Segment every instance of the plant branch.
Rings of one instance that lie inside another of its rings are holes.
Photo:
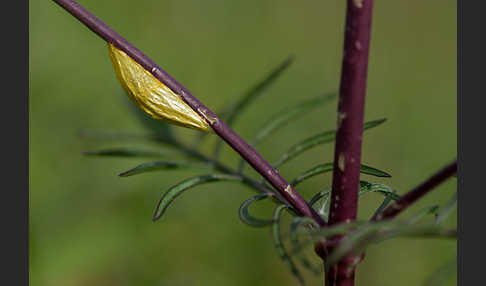
[[[344,46],[339,97],[336,140],[335,147],[329,223],[331,225],[350,222],[356,220],[357,214],[360,169],[366,86],[370,41],[373,0],[347,0],[347,6],[345,28]],[[355,266],[361,258],[351,257],[345,257],[336,265],[330,268],[326,276],[326,285],[333,286],[349,286],[354,285]],[[331,251],[333,247],[328,247],[327,252]],[[339,237],[337,237],[337,243],[339,243]]]
[[[457,161],[454,161],[443,168],[426,180],[421,184],[415,188],[404,195],[399,199],[381,212],[372,218],[372,221],[379,221],[392,218],[399,214],[429,192],[445,181],[452,176],[457,172]]]
[[[290,185],[285,179],[248,144],[215,114],[195,97],[182,85],[138,49],[75,1],[69,0],[53,0],[84,24],[91,30],[105,40],[124,52],[143,67],[164,84],[177,94],[197,113],[204,118],[218,136],[224,140],[237,152],[259,173],[280,193],[299,214],[305,216],[313,218],[319,225],[324,226],[325,222]]]

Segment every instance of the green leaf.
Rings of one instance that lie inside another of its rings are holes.
[[[266,138],[273,133],[279,129],[285,126],[290,122],[296,118],[303,116],[310,113],[310,111],[315,109],[323,104],[327,103],[333,99],[337,96],[337,92],[334,92],[308,100],[285,109],[277,113],[270,117],[270,120],[266,122],[257,134],[253,140],[251,145],[256,146]]]
[[[375,211],[371,218],[372,220],[384,209],[385,209],[392,200],[397,200],[400,198],[392,188],[384,184],[378,183],[372,183],[365,181],[360,181],[360,185],[359,196],[362,196],[371,192],[374,192],[382,194],[386,197],[385,198],[382,203]]]
[[[364,181],[360,181],[360,186],[359,195],[362,196],[368,193],[373,192],[379,193],[384,195],[387,196],[391,196],[391,199],[396,200],[400,198],[400,196],[396,195],[396,191],[394,190],[390,187],[384,184],[379,183],[375,183]]]
[[[387,207],[392,200],[394,200],[395,191],[393,190],[388,194],[387,194],[385,198],[378,208],[377,208],[372,216],[371,220],[374,220],[377,215]]]
[[[300,236],[309,236],[313,239],[303,243],[299,245],[299,247],[292,252],[292,255],[295,255],[300,252],[306,247],[322,239],[326,239],[338,235],[343,235],[347,233],[352,229],[368,223],[366,222],[355,222],[348,223],[343,223],[322,228],[311,229],[303,232],[299,231],[294,231],[295,235]]]
[[[369,166],[362,164],[360,167],[360,171],[361,173],[378,177],[391,177],[391,175],[386,172]]]
[[[313,196],[309,202],[309,205],[313,206],[316,202],[323,198],[328,196],[330,192],[330,188],[327,188],[317,193]]]
[[[270,120],[266,122],[257,134],[251,143],[252,146],[255,147],[268,137],[279,129],[285,127],[289,123],[295,119],[298,119],[310,113],[311,111],[335,98],[337,96],[337,92],[327,94],[323,95],[317,97],[300,103],[285,109],[277,113],[270,117]],[[238,169],[241,173],[245,165],[246,161],[240,158],[238,165]]]
[[[289,255],[283,243],[280,230],[280,219],[282,211],[289,206],[283,205],[278,205],[274,210],[273,218],[274,222],[272,226],[272,234],[275,248],[276,248],[281,259],[287,264],[290,269],[292,273],[298,280],[301,284],[305,284],[304,280],[302,276],[297,268],[295,264]]]
[[[163,152],[152,150],[144,150],[133,148],[110,148],[112,149],[107,149],[91,151],[87,151],[83,152],[84,155],[93,156],[102,156],[123,157],[163,157],[169,155]]]
[[[221,117],[225,122],[228,126],[232,126],[238,117],[252,102],[266,91],[292,63],[294,58],[293,56],[290,56],[282,62],[276,67],[264,78],[249,90],[245,93],[236,102],[225,107],[222,112],[218,113],[222,116]],[[223,141],[219,139],[215,146],[214,153],[216,158],[218,157],[222,146]]]
[[[200,164],[192,162],[165,161],[152,161],[154,162],[149,162],[141,164],[131,169],[126,171],[119,174],[120,177],[126,177],[144,173],[156,171],[167,170],[178,169],[193,168],[210,169],[214,166],[210,164]]]
[[[312,218],[306,217],[294,217],[291,222],[290,227],[290,240],[292,244],[293,248],[292,252],[295,252],[299,247],[299,239],[297,233],[298,228],[303,225],[318,227],[316,223]],[[305,256],[302,252],[296,253],[296,255],[302,265],[307,269],[316,274],[320,273],[320,267],[316,268]]]
[[[441,208],[439,210],[436,216],[435,222],[438,224],[440,224],[444,222],[446,220],[456,207],[457,205],[457,191],[450,200]]]
[[[270,225],[275,221],[272,220],[266,220],[253,217],[249,212],[249,206],[254,202],[262,200],[270,197],[274,195],[270,193],[262,193],[251,197],[241,204],[240,208],[239,209],[239,216],[242,221],[247,224],[251,226],[258,227],[262,227]]]
[[[438,209],[439,211],[439,206],[435,205],[433,206],[429,206],[422,209],[416,213],[410,216],[407,221],[410,224],[414,224],[418,222],[426,216],[432,214],[437,214]]]
[[[336,135],[337,130],[333,130],[320,133],[305,139],[294,145],[286,152],[281,156],[277,162],[272,165],[276,168],[279,167],[285,163],[306,151],[320,145],[327,143],[334,142]],[[381,119],[367,122],[363,125],[363,129],[366,130],[377,126],[381,124],[387,120],[385,119]]]
[[[244,109],[251,104],[254,100],[265,92],[293,62],[294,58],[293,55],[289,56],[276,67],[264,78],[245,93],[234,104],[229,105],[225,108],[221,114],[227,124],[231,126]]]
[[[439,227],[435,225],[410,225],[406,223],[394,221],[389,222],[371,222],[360,227],[354,231],[348,234],[342,239],[340,243],[329,256],[326,262],[326,267],[329,267],[336,263],[346,255],[359,255],[367,247],[371,244],[398,237],[416,237],[425,238],[429,237],[436,238],[456,238],[457,234],[456,230],[450,230]]]
[[[153,221],[157,220],[163,215],[170,204],[179,196],[184,192],[198,185],[199,185],[211,182],[226,181],[242,181],[241,177],[237,176],[222,174],[210,174],[189,178],[173,186],[163,195],[159,201],[155,212],[153,217]]]
[[[309,205],[312,207],[319,201],[324,198],[326,199],[321,203],[320,207],[316,210],[321,217],[326,221],[328,220],[328,215],[329,209],[328,211],[327,205],[329,201],[330,188],[325,188],[325,189],[317,193],[313,196],[309,202]]]
[[[292,186],[295,186],[304,181],[316,175],[328,172],[333,170],[333,163],[323,163],[325,164],[320,164],[306,171],[293,180],[291,183]],[[360,170],[361,173],[375,176],[380,177],[391,177],[388,173],[365,165],[361,165]]]

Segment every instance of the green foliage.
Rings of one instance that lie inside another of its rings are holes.
[[[337,97],[337,93],[333,92],[310,100],[307,100],[294,106],[285,109],[273,115],[260,129],[251,143],[252,146],[255,147],[268,137],[279,129],[284,127],[293,120],[302,118],[307,114],[319,107],[329,102],[333,99]],[[244,165],[246,161],[241,158],[238,165],[238,170],[242,172]]]
[[[444,222],[449,216],[452,212],[457,206],[457,191],[452,197],[443,207],[439,209],[436,215],[436,220],[434,221],[438,224],[440,224]]]
[[[304,152],[309,150],[317,146],[328,143],[333,142],[335,139],[337,131],[335,129],[330,131],[322,132],[307,138],[299,142],[294,145],[277,160],[273,165],[276,169],[285,163],[296,157]],[[364,123],[363,129],[366,130],[377,126],[381,124],[387,120],[383,118],[383,119],[376,120]]]
[[[129,170],[123,172],[118,175],[121,177],[126,177],[144,173],[156,171],[168,170],[189,168],[204,169],[211,169],[215,167],[209,163],[205,164],[193,162],[164,161],[154,161],[152,162],[147,162],[139,165]]]
[[[187,179],[175,185],[168,190],[160,199],[153,217],[154,221],[159,219],[163,215],[170,204],[179,196],[184,192],[198,185],[199,185],[211,182],[226,181],[233,180],[240,181],[241,177],[223,174],[209,174],[195,177]]]
[[[162,160],[145,162],[119,174],[122,178],[149,172],[175,171],[187,169],[202,170],[212,170],[219,173],[196,176],[182,181],[169,188],[160,198],[153,216],[154,221],[160,219],[174,200],[186,191],[203,184],[225,181],[236,181],[259,193],[244,201],[238,211],[241,222],[254,227],[271,227],[274,245],[280,257],[300,283],[304,284],[304,279],[298,268],[298,264],[312,273],[321,273],[320,267],[313,265],[304,254],[302,250],[320,240],[327,239],[339,234],[344,236],[342,242],[330,255],[326,261],[327,268],[345,255],[361,253],[371,244],[398,236],[413,236],[454,237],[454,232],[445,229],[439,225],[451,212],[455,204],[455,198],[451,199],[445,206],[438,211],[437,207],[425,209],[411,217],[407,222],[356,222],[319,228],[312,219],[298,216],[279,194],[266,185],[243,173],[244,160],[240,160],[237,169],[233,169],[218,160],[222,141],[217,142],[212,156],[208,157],[199,150],[199,144],[205,135],[197,135],[194,147],[188,147],[174,136],[170,126],[163,122],[155,121],[143,114],[135,112],[149,133],[145,134],[138,134],[118,132],[86,132],[82,135],[96,139],[121,141],[142,140],[158,143],[174,151],[170,152],[155,150],[144,150],[136,148],[116,148],[85,152],[86,155],[105,157],[169,157],[173,155],[183,155],[185,160]],[[329,102],[336,97],[336,91],[300,103],[278,112],[267,121],[257,133],[252,142],[253,147],[257,145],[293,120],[298,119]],[[287,59],[234,103],[226,106],[222,116],[231,125],[256,98],[264,93],[291,64],[291,59]],[[280,156],[274,167],[279,167],[314,147],[335,141],[336,129],[318,133],[293,145]],[[377,208],[373,216],[382,211],[390,202],[399,198],[394,189],[388,185],[360,180],[359,197],[372,193],[376,193],[385,196],[384,200]],[[309,203],[326,222],[329,216],[330,186],[314,194]],[[290,184],[296,186],[312,177],[333,171],[333,161],[312,167],[301,173]],[[252,204],[270,198],[276,205],[272,218],[259,218],[252,215],[249,209]],[[286,209],[294,215],[290,225],[289,235],[282,236],[280,215]],[[362,174],[383,178],[391,178],[389,173],[364,164],[359,167]],[[437,224],[424,226],[415,224],[428,214],[437,214]],[[385,118],[364,123],[364,131],[373,128],[383,123]],[[290,253],[285,246],[285,241],[288,237],[291,248]]]
[[[220,117],[225,121],[228,126],[232,126],[236,120],[249,105],[253,102],[260,96],[264,94],[267,89],[271,87],[274,83],[280,76],[292,63],[294,59],[293,55],[289,57],[283,61],[276,67],[264,78],[245,93],[235,102],[227,105],[220,114]],[[223,143],[220,139],[216,144],[214,150],[214,157],[218,159]]]
[[[267,220],[256,218],[250,214],[248,209],[251,204],[258,201],[268,198],[272,196],[272,194],[268,193],[263,193],[251,197],[242,203],[239,209],[239,216],[242,221],[247,224],[251,226],[257,227],[261,227],[270,225],[275,221],[271,220]]]
[[[165,157],[169,155],[168,153],[157,150],[144,150],[136,148],[111,148],[109,149],[98,150],[92,151],[87,151],[83,152],[84,155],[93,156],[98,156],[119,157]]]
[[[274,222],[272,225],[272,234],[274,245],[281,259],[286,263],[290,270],[293,275],[298,279],[301,284],[305,284],[303,277],[293,261],[293,259],[289,255],[284,245],[281,234],[280,229],[280,220],[281,214],[284,209],[289,208],[285,205],[280,205],[275,207],[273,217]]]
[[[323,163],[325,164],[320,164],[306,171],[294,179],[291,183],[291,185],[295,186],[304,181],[316,175],[321,174],[332,171],[333,167],[333,163]],[[364,165],[361,165],[360,170],[361,173],[375,176],[380,177],[390,177],[392,176],[383,171],[379,170],[375,168]]]

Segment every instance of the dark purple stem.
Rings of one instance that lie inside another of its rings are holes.
[[[313,218],[319,225],[324,226],[325,222],[289,184],[284,178],[280,176],[272,166],[262,158],[259,154],[216,115],[195,97],[184,87],[176,80],[129,42],[76,2],[71,0],[52,0],[65,9],[95,33],[105,40],[123,51],[178,95],[196,112],[205,119],[215,132],[218,135],[224,140],[237,152],[257,171],[280,193],[294,209],[302,215]]]
[[[357,215],[359,180],[360,170],[363,126],[368,62],[370,42],[372,11],[373,0],[347,0],[347,7],[345,28],[344,51],[342,65],[337,124],[338,128],[336,138],[334,158],[334,165],[329,225],[354,221]],[[349,286],[354,285],[355,262],[359,258],[346,257],[329,270],[326,274],[326,285],[339,286]]]
[[[379,221],[387,219],[391,219],[403,211],[425,195],[432,190],[452,176],[457,172],[457,161],[454,161],[439,171],[431,177],[415,188],[401,197],[394,203],[375,216],[371,221]]]

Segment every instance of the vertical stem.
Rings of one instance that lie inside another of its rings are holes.
[[[366,85],[368,61],[370,42],[372,10],[373,0],[347,0],[347,7],[345,28],[344,51],[342,65],[337,123],[338,127],[335,146],[334,165],[329,224],[333,224],[354,221],[357,215],[357,210],[360,168]],[[355,262],[360,260],[356,258],[347,257],[331,268],[326,275],[327,285],[338,286],[349,286],[354,285]],[[328,247],[328,252],[332,250]]]

